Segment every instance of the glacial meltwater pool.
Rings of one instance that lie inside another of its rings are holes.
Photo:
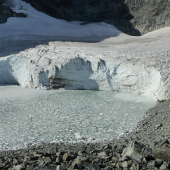
[[[23,88],[19,86],[0,86],[0,150],[16,149],[19,148],[24,147],[30,144],[35,144],[41,142],[60,142],[58,141],[73,142],[83,140],[87,142],[108,140],[135,128],[138,122],[143,118],[145,111],[157,103],[151,98],[138,95],[137,94],[121,93],[110,91],[91,91],[87,90],[81,91],[74,90],[70,91],[66,90],[48,90],[50,91]]]

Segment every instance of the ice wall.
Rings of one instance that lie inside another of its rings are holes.
[[[97,58],[85,59],[80,57],[82,56],[69,58],[64,61],[61,57],[61,60],[55,60],[48,63],[46,58],[41,59],[38,64],[34,61],[29,59],[18,56],[12,56],[7,58],[0,61],[0,84],[19,84],[24,87],[43,89],[57,89],[61,88],[73,90],[81,89],[86,90],[111,90],[123,92],[127,92],[136,93],[144,95],[154,96],[157,100],[162,100],[166,99],[165,92],[163,88],[163,84],[160,73],[156,69],[152,67],[146,67],[141,64],[133,64],[129,62],[125,62],[117,60],[111,58],[101,59]]]

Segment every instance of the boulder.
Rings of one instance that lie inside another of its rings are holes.
[[[140,163],[144,162],[146,161],[142,154],[141,153],[141,152],[144,147],[144,145],[142,145],[136,142],[130,142],[132,143],[128,143],[130,144],[123,150],[122,157],[129,157],[134,161]]]
[[[69,153],[65,153],[63,156],[63,161],[69,161],[74,159],[74,157],[75,159],[77,155],[73,152],[67,152]]]
[[[169,163],[165,162],[161,165],[160,170],[169,170],[170,166]]]
[[[63,170],[62,166],[60,165],[58,165],[56,169],[57,170]]]
[[[163,160],[170,161],[170,144],[164,143],[166,144],[164,144],[160,147],[154,149],[152,155],[156,160],[158,158]]]

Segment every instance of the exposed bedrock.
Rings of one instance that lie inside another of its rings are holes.
[[[26,17],[26,15],[22,13],[17,13],[12,10],[11,11],[12,3],[11,4],[9,0],[8,1],[6,0],[0,0],[0,24],[5,23],[6,23],[8,18],[11,17]]]
[[[6,59],[0,60],[0,84],[19,84],[24,87],[36,88],[43,89],[58,89],[60,88],[76,90],[84,89],[93,90],[113,90],[123,92],[127,92],[138,93],[144,95],[150,95],[155,97],[159,100],[164,100],[170,97],[166,92],[165,94],[166,89],[163,82],[159,71],[158,71],[153,67],[146,67],[142,64],[135,64],[128,62],[120,61],[113,58],[108,58],[102,59],[98,58],[86,59],[80,56],[77,56],[63,60],[54,60],[46,58],[40,58],[35,60],[29,59],[17,55],[15,56],[11,56]]]
[[[31,4],[34,8],[47,14],[53,17],[70,21],[83,21],[85,24],[91,22],[105,22],[113,25],[117,27],[121,31],[130,35],[138,35],[142,34],[168,26],[170,26],[170,0],[85,0],[87,1],[76,0],[22,0]]]

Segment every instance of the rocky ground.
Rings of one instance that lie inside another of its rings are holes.
[[[38,146],[31,146],[24,149],[13,151],[6,151],[0,152],[0,169],[10,169],[19,170],[23,169],[30,170],[35,169],[39,170],[44,169],[58,169],[56,170],[77,169],[98,170],[103,169],[107,170],[112,169],[134,170],[143,169],[160,169],[165,170],[170,168],[170,132],[169,134],[170,126],[170,118],[169,114],[170,110],[170,100],[159,102],[154,108],[147,111],[146,116],[140,123],[139,121],[137,128],[133,132],[129,133],[119,139],[115,139],[104,143],[98,143],[88,144],[84,143],[68,144],[61,143],[57,144],[42,144]],[[149,67],[153,65],[161,74],[163,80],[167,88],[166,94],[169,94],[169,48],[168,44],[169,40],[165,38],[158,42],[157,41],[144,43],[139,44],[130,44],[123,48],[118,46],[112,49],[113,53],[109,54],[109,49],[105,52],[100,52],[105,50],[106,44],[103,49],[99,50],[99,54],[107,54],[107,56],[115,54],[116,48],[120,50],[118,50],[119,55],[114,55],[118,58],[121,57],[124,59],[131,61],[144,63]],[[130,10],[135,17],[131,21],[136,29],[137,27],[142,34],[168,25],[169,21],[168,5],[170,3],[165,0],[149,5],[140,5],[138,10],[138,3],[132,3]],[[0,18],[0,23],[4,23],[9,17],[17,15],[1,4],[5,1],[0,0],[0,15],[4,17]],[[98,53],[98,49],[91,52],[89,47],[88,49],[89,53]],[[147,11],[149,15],[143,15],[142,11]],[[157,22],[156,26],[151,24]],[[136,33],[133,29],[132,33]],[[63,14],[62,9],[60,14]],[[161,18],[167,18],[164,20]],[[64,46],[64,51],[66,50]],[[147,8],[147,10],[143,9]],[[86,52],[87,48],[85,48]]]
[[[55,144],[42,144],[38,146],[31,146],[27,148],[14,151],[6,151],[0,152],[0,169],[21,170],[34,170],[43,170],[47,169],[52,170],[73,170],[77,169],[98,170],[113,170],[117,169],[128,170],[136,170],[140,169],[155,170],[159,169],[164,170],[168,170],[170,167],[170,143],[170,132],[169,134],[170,126],[170,118],[169,114],[170,110],[170,100],[158,103],[155,107],[148,110],[144,119],[140,122],[138,124],[137,128],[133,132],[129,133],[128,132],[121,138],[110,141],[103,143],[81,143],[67,144],[61,143]]]

